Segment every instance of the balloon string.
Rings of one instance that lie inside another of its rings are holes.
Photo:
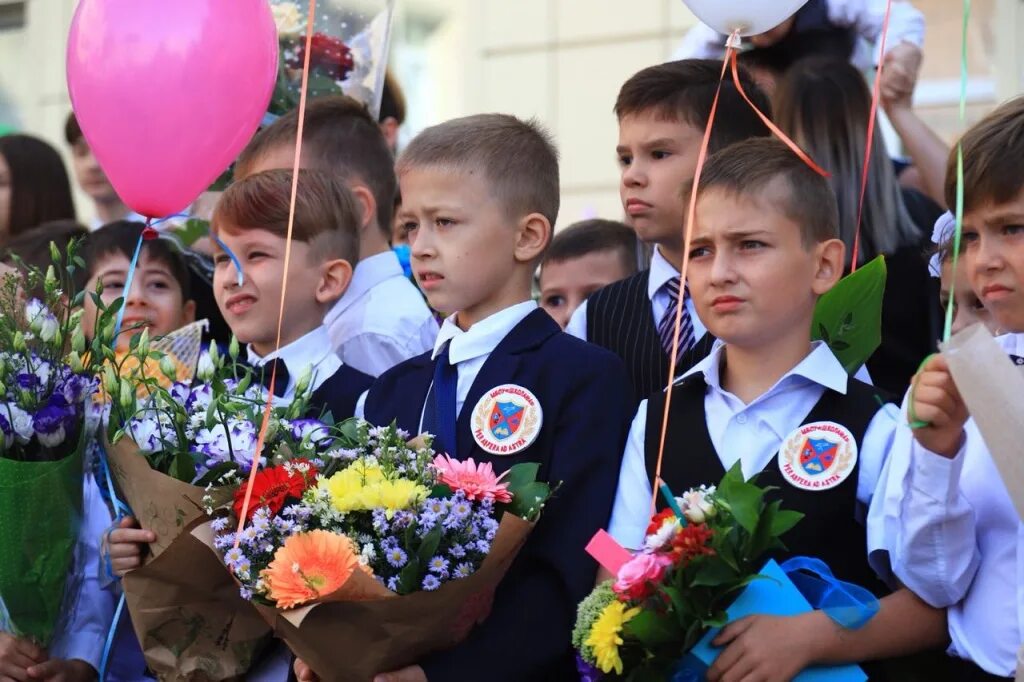
[[[694,223],[698,186],[707,155],[713,124],[716,114],[721,89],[730,60],[735,58],[735,49],[732,45],[733,41],[731,37],[726,51],[719,80],[712,103],[698,156],[691,188],[686,222],[683,226],[684,243],[680,273],[680,281],[685,283],[688,269],[692,227]],[[672,395],[681,331],[683,309],[686,296],[679,296],[676,305],[672,343],[669,361],[669,373],[666,390],[666,396],[659,441],[658,453],[652,489],[651,510],[655,511],[658,492],[663,481],[660,476],[663,460]]]
[[[872,90],[872,98],[866,134],[866,138],[857,216],[852,253],[851,272],[856,272],[858,264],[863,211],[873,144],[877,113],[880,100],[880,89],[883,71],[886,40],[890,19],[892,0],[887,0],[886,10],[884,16],[879,44],[879,53],[880,57],[876,72]]]
[[[736,51],[728,47],[725,60],[730,63],[734,85],[739,93],[771,132],[788,147],[813,170],[823,177],[829,178],[831,174],[815,163],[807,153],[803,150],[779,128],[761,111],[757,107],[748,96],[743,87],[739,76]]]
[[[117,313],[112,343],[116,350],[117,340],[119,338],[128,301],[130,296],[134,278],[143,243],[147,237],[147,230],[154,230],[150,225],[152,219],[147,219],[146,226],[137,241],[128,269],[123,290],[122,303]]]
[[[951,268],[954,274],[957,270],[961,246],[964,199],[964,180],[962,143],[958,140],[957,147],[957,164],[955,222]],[[968,73],[968,56],[967,47],[968,29],[971,6],[971,0],[963,0],[962,17],[961,63],[959,103],[959,119],[962,127],[965,123],[966,117],[966,96]],[[955,306],[955,274],[951,278],[949,300],[945,313],[943,338],[947,343],[952,333],[953,314]]]
[[[278,319],[276,332],[275,353],[280,349],[294,222],[296,206],[307,95],[314,20],[316,13],[316,0],[309,0],[307,28],[306,34],[297,128],[288,220]],[[276,378],[277,363],[272,363],[270,381],[267,391],[267,399],[258,435],[249,476],[247,483],[234,544],[235,549],[239,546],[249,507],[272,411]]]

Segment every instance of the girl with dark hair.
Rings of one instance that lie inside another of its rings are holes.
[[[12,237],[48,221],[67,219],[74,220],[76,216],[68,176],[63,162],[58,152],[47,143],[37,138],[26,135],[0,135],[0,244]]]
[[[938,318],[931,313],[937,292],[922,254],[929,242],[931,227],[942,211],[934,202],[915,190],[901,188],[879,132],[874,135],[861,220],[858,260],[860,265],[879,255],[885,255],[889,275],[883,300],[881,345],[867,365],[876,386],[903,395],[922,358],[934,350],[938,332]],[[812,58],[796,63],[778,84],[773,103],[776,123],[821,166],[832,174],[830,180],[836,195],[839,212],[840,235],[847,247],[847,263],[849,267],[857,226],[858,209],[871,104],[871,95],[863,75],[846,61]]]

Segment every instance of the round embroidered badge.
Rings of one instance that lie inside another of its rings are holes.
[[[831,489],[841,484],[854,471],[858,454],[857,444],[851,432],[843,426],[834,422],[816,422],[799,427],[784,440],[779,452],[778,461],[782,476],[793,486],[804,490],[819,491]]]
[[[536,439],[540,432],[543,417],[541,405],[534,394],[526,388],[513,384],[506,384],[495,387],[484,394],[473,409],[472,418],[473,435],[477,444],[488,453],[496,455],[510,455],[529,447]]]

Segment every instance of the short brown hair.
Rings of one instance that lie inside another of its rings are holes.
[[[787,190],[785,198],[773,206],[777,211],[799,225],[804,246],[809,247],[821,242],[839,237],[838,212],[835,196],[828,181],[812,169],[782,142],[774,139],[758,139],[732,145],[709,157],[703,169],[698,190],[699,195],[713,189],[720,189],[739,197],[752,198],[757,197],[776,180],[784,182]],[[688,193],[693,181],[683,190]]]
[[[964,210],[968,211],[987,202],[1000,204],[1012,201],[1024,187],[1024,173],[1020,167],[1024,156],[1024,96],[1019,96],[1001,105],[964,134],[960,141],[963,158]],[[947,163],[945,187],[945,200],[949,207],[956,207],[957,167],[957,149],[954,145]]]
[[[622,85],[614,107],[614,111],[620,122],[625,116],[645,113],[649,113],[663,120],[684,123],[703,131],[706,127],[721,75],[722,63],[716,60],[686,59],[648,67],[636,73]],[[741,96],[728,74],[721,86],[716,116],[709,141],[709,152],[714,152],[730,144],[750,138],[770,135],[768,128]],[[771,104],[767,97],[742,67],[739,71],[741,85],[751,100],[766,116],[771,117]]]
[[[510,215],[517,218],[533,213],[542,214],[554,226],[560,203],[558,156],[550,136],[537,121],[523,121],[511,115],[499,114],[480,114],[456,119],[428,128],[415,137],[397,162],[399,175],[413,167],[442,167],[462,171],[481,172],[496,199],[501,202]]]
[[[390,236],[393,210],[397,187],[394,169],[394,158],[378,125],[363,104],[350,97],[338,95],[319,97],[310,101],[305,109],[303,145],[303,167],[339,175],[347,181],[356,180],[367,185],[374,197],[376,205],[376,217],[380,230]],[[293,109],[256,134],[237,160],[234,174],[236,179],[244,178],[254,163],[270,150],[286,145],[293,149],[298,129],[298,111]]]
[[[358,233],[361,215],[358,202],[345,184],[333,174],[301,168],[298,179],[292,238],[312,245],[311,255],[325,259],[341,258],[355,265],[358,261]],[[222,195],[213,214],[211,229],[215,234],[226,225],[244,229],[261,229],[286,239],[293,173],[289,170],[268,170],[248,177],[233,184]]]
[[[557,263],[582,257],[596,252],[613,251],[618,254],[627,275],[631,275],[638,271],[638,249],[636,232],[621,222],[604,219],[590,219],[575,223],[558,232],[552,239],[551,243],[544,256],[542,268],[550,263]]]

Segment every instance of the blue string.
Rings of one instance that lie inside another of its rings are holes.
[[[107,668],[114,638],[122,615],[125,604],[125,595],[123,591],[122,592],[116,608],[111,627],[106,638],[100,663],[100,667],[98,677],[99,682],[103,682],[105,680]]]
[[[244,278],[241,263],[237,257],[229,247],[214,233],[211,230],[209,233],[211,237],[216,243],[220,249],[224,251],[228,255],[236,269],[238,286],[241,287],[244,282]]]
[[[130,293],[142,246],[144,239],[144,235],[140,234],[129,266],[123,291],[122,303],[117,315],[112,343],[116,349],[117,341],[120,334],[128,297]],[[150,223],[147,220],[147,229]]]

